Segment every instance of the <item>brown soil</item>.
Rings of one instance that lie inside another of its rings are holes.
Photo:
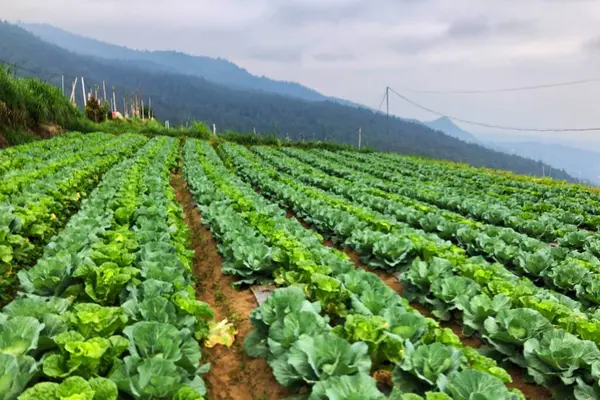
[[[222,274],[221,270],[222,260],[217,251],[216,243],[208,229],[201,223],[202,218],[197,209],[193,204],[193,200],[181,173],[171,175],[171,182],[176,192],[176,198],[183,207],[192,235],[192,247],[195,252],[194,273],[197,279],[197,298],[211,305],[215,311],[218,320],[226,318],[233,322],[238,332],[233,346],[229,348],[219,345],[213,348],[203,348],[203,358],[211,364],[211,371],[203,377],[206,381],[209,398],[216,400],[251,400],[255,399],[268,400],[282,399],[290,394],[275,379],[271,369],[265,360],[249,358],[243,350],[243,342],[252,329],[249,318],[250,312],[258,305],[250,289],[237,290],[232,287],[233,278]]]
[[[36,131],[36,132],[40,137],[45,138],[51,138],[59,135],[65,132],[64,131],[60,126],[56,125],[46,124],[41,124]]]

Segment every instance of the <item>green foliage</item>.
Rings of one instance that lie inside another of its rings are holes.
[[[115,383],[107,379],[98,377],[93,378],[88,381],[80,377],[72,377],[65,380],[61,383],[45,382],[39,383],[26,391],[17,399],[22,400],[62,400],[66,399],[89,400],[117,400],[118,396],[118,391]]]
[[[85,114],[88,119],[96,123],[101,123],[109,119],[110,112],[110,108],[107,102],[101,104],[99,100],[94,97],[90,97],[86,103],[85,110]]]
[[[80,112],[70,104],[68,100],[59,89],[33,78],[16,78],[8,67],[0,65],[0,129],[35,129],[44,124],[56,124],[65,127],[75,125],[80,117]],[[13,135],[8,135],[13,137],[12,143],[23,142],[23,138],[19,140]]]

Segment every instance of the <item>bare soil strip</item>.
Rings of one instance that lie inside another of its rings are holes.
[[[529,400],[546,400],[552,398],[551,392],[547,389],[539,385],[525,382],[524,377],[524,371],[520,368],[509,364],[506,369],[514,381],[506,386],[519,389],[525,396]],[[363,264],[360,260],[359,254],[348,248],[342,248],[328,239],[322,243],[329,247],[335,248],[347,254],[357,267],[368,271],[376,275],[387,285],[402,296],[403,291],[403,287],[400,281],[391,273],[384,270],[371,268]],[[450,328],[460,339],[465,346],[476,348],[482,347],[485,343],[477,336],[465,336],[459,321],[454,319],[450,321],[439,321],[442,327]],[[424,316],[434,318],[429,310],[421,304],[411,302],[410,306],[416,309]],[[289,218],[296,218],[305,228],[310,229],[312,228],[310,224],[295,216],[293,212],[288,210],[286,216]]]
[[[192,248],[195,252],[194,273],[197,280],[196,288],[197,298],[211,305],[215,311],[218,320],[226,318],[233,322],[238,332],[233,346],[229,348],[219,345],[213,348],[202,348],[204,360],[211,363],[211,371],[203,377],[207,383],[209,397],[214,400],[279,400],[291,394],[275,380],[271,369],[265,360],[248,358],[243,349],[243,342],[252,329],[249,318],[250,312],[258,305],[251,289],[237,290],[232,287],[233,278],[222,274],[221,270],[222,260],[217,251],[217,245],[210,232],[202,223],[202,219],[180,171],[176,173],[171,175],[171,183],[176,192],[176,198],[183,207],[192,236]]]

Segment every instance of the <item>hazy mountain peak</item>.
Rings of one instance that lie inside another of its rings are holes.
[[[436,130],[440,131],[450,136],[469,142],[476,142],[479,140],[472,134],[464,130],[456,125],[450,118],[446,117],[441,117],[437,119],[429,122],[425,122],[424,124],[429,127]]]

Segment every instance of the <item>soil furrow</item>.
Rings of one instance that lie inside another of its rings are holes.
[[[210,232],[202,223],[202,218],[180,171],[171,175],[171,182],[176,192],[176,198],[184,209],[186,222],[190,228],[192,237],[192,248],[195,252],[194,273],[197,280],[196,288],[197,298],[211,305],[215,311],[218,320],[226,318],[233,322],[238,332],[233,346],[229,348],[219,345],[213,348],[202,348],[204,360],[211,363],[211,371],[204,376],[210,398],[216,400],[275,400],[284,398],[289,395],[288,391],[275,380],[272,370],[265,360],[249,358],[243,350],[243,342],[252,329],[249,317],[251,312],[258,304],[250,289],[236,290],[232,285],[235,279],[221,273],[222,260],[217,251],[217,245]]]

